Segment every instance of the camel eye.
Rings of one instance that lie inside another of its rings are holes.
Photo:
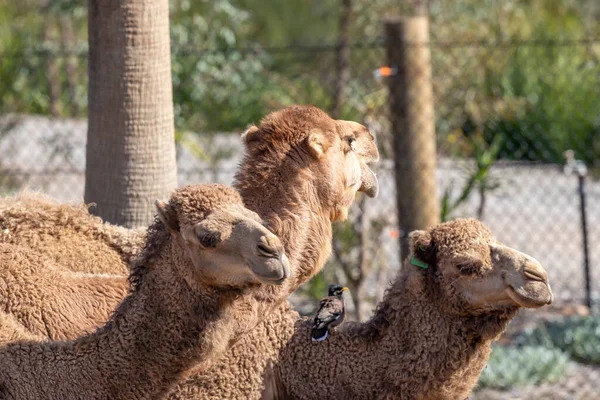
[[[472,276],[477,274],[478,270],[477,266],[473,264],[465,263],[466,264],[461,264],[457,265],[457,267],[461,275],[468,276]]]
[[[346,137],[346,141],[348,146],[348,150],[352,150],[352,146],[355,141],[355,138],[353,137]]]

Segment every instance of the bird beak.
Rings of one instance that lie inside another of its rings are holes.
[[[340,290],[345,291],[349,289],[346,287],[344,287]]]

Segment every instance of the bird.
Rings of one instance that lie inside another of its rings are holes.
[[[323,341],[328,337],[329,329],[337,326],[341,324],[345,315],[345,307],[342,295],[349,288],[338,285],[329,285],[328,296],[321,299],[317,313],[315,317],[311,335],[312,341]]]

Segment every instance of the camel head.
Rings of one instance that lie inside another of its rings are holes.
[[[203,184],[201,185],[190,185],[175,192],[168,203],[156,201],[158,216],[174,238],[185,250],[194,267],[194,277],[213,286],[227,286],[240,287],[250,284],[260,283],[281,285],[290,274],[289,262],[284,252],[283,246],[279,239],[265,227],[257,214],[245,208],[238,192],[228,186],[217,184]]]
[[[368,164],[379,160],[379,156],[374,137],[365,126],[355,122],[333,119],[323,111],[313,106],[292,106],[265,116],[259,125],[249,128],[243,135],[247,155],[236,177],[237,184],[246,199],[245,190],[256,190],[255,186],[277,185],[280,180],[282,185],[300,181],[302,185],[311,185],[315,197],[325,203],[319,205],[330,212],[332,220],[345,219],[356,193],[360,191],[371,197],[376,197],[378,190],[378,180]],[[300,180],[291,178],[300,176]]]
[[[429,277],[438,299],[456,312],[474,315],[518,307],[537,308],[552,302],[552,294],[546,272],[537,260],[497,241],[489,229],[480,222],[472,219],[459,219],[449,222],[443,223],[427,231],[415,231],[409,235],[410,253],[406,266]]]

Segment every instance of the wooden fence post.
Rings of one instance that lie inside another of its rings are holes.
[[[436,145],[434,108],[431,75],[431,58],[429,46],[428,20],[426,16],[390,19],[385,21],[385,35],[388,64],[392,69],[392,75],[388,78],[391,127],[394,140],[395,169],[398,213],[401,247],[401,260],[408,256],[408,232],[419,229],[426,229],[440,222],[439,200],[437,195],[435,170],[436,164]]]

